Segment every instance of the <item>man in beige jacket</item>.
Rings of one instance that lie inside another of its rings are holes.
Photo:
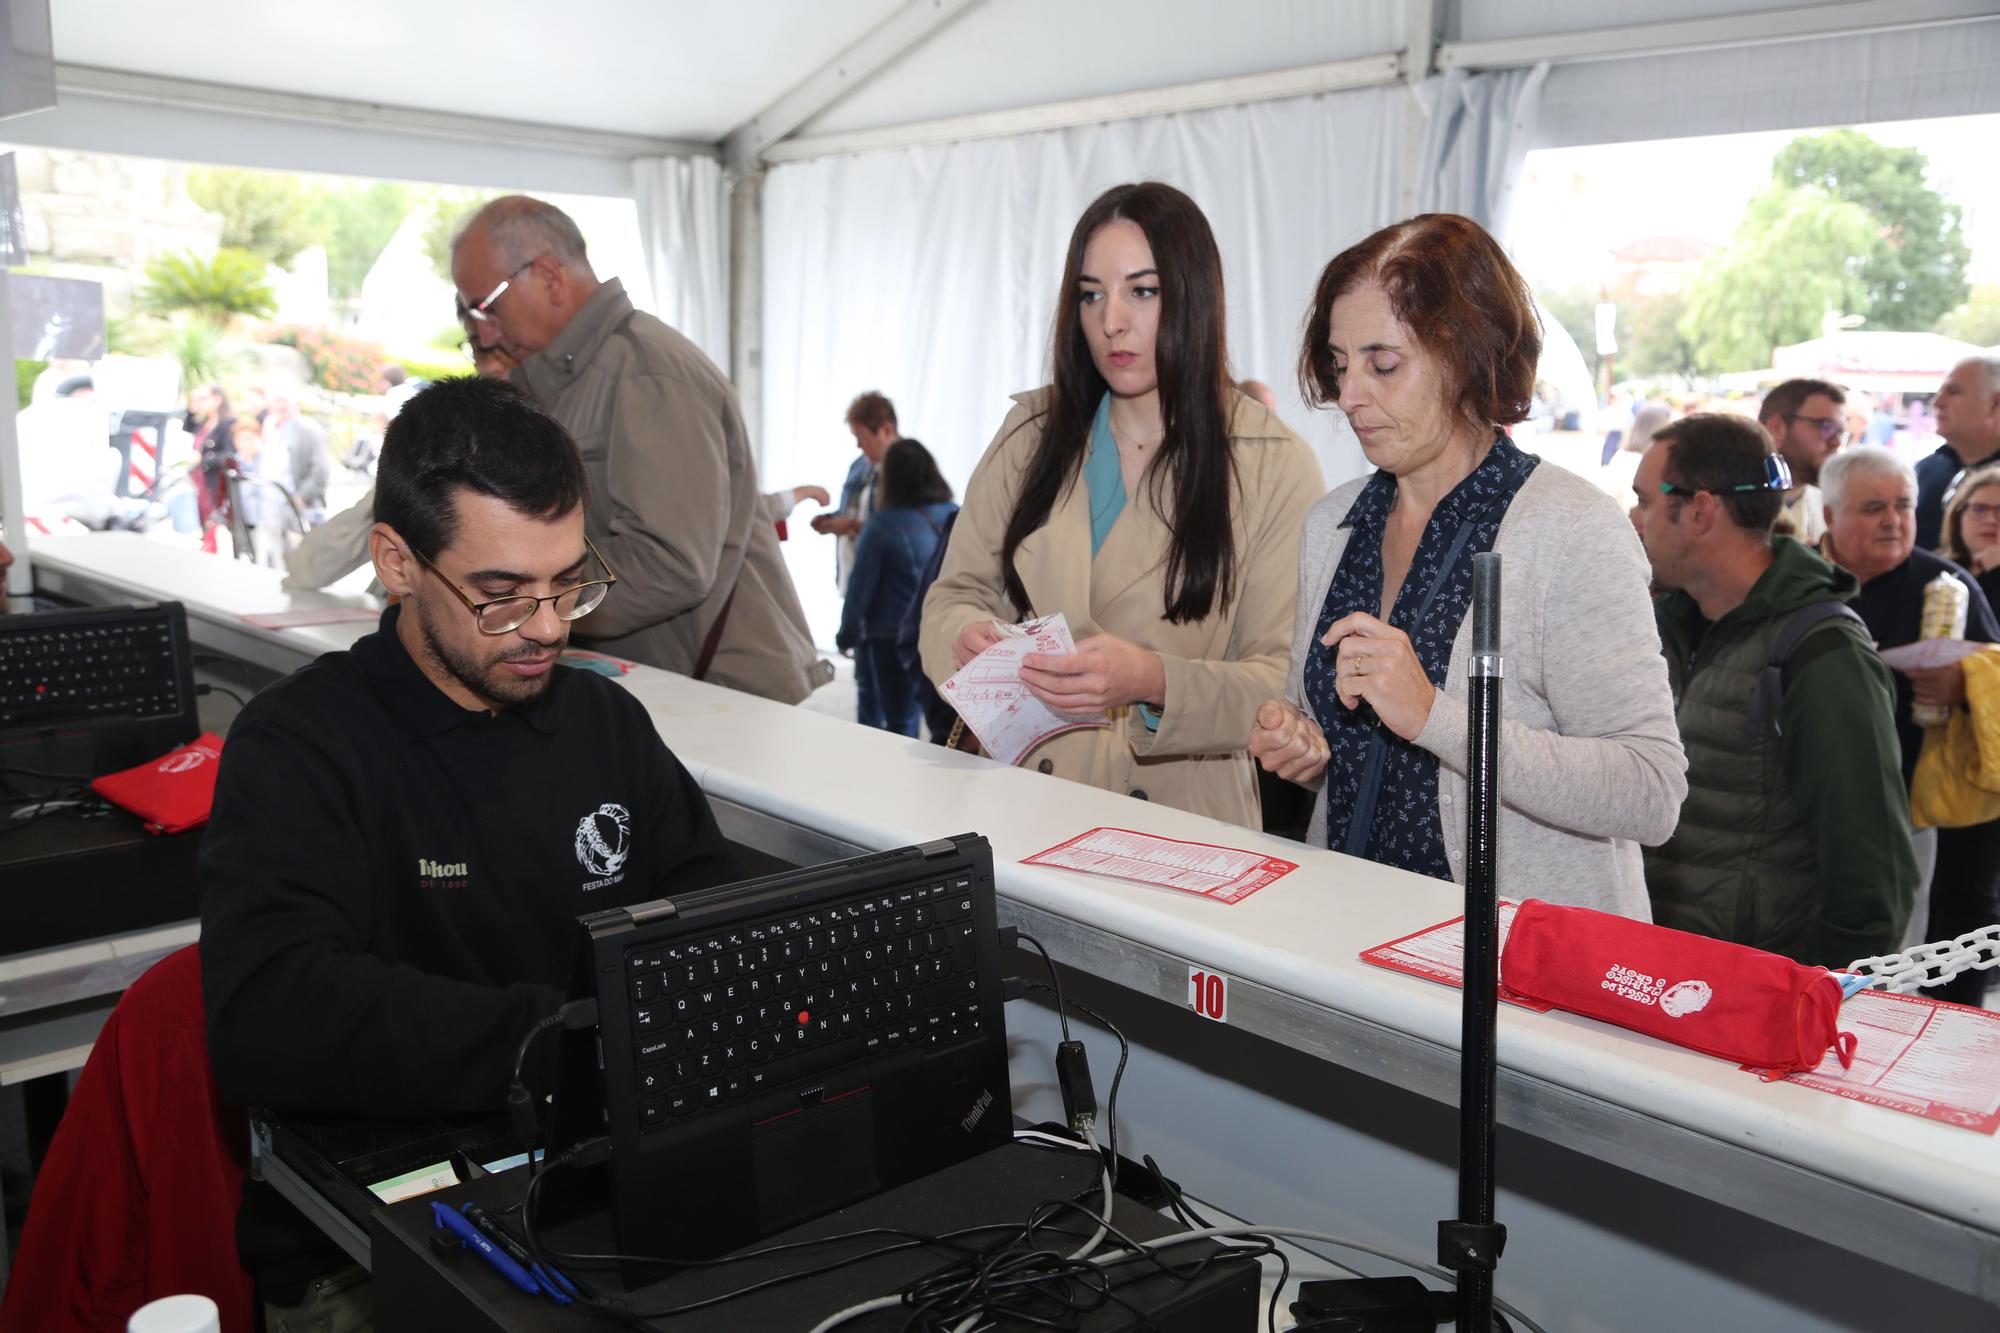
[[[571,433],[583,456],[589,480],[587,532],[623,585],[586,627],[590,647],[784,702],[797,703],[832,674],[813,647],[801,607],[761,499],[755,464],[732,386],[708,358],[681,334],[634,307],[617,279],[597,279],[574,221],[554,206],[523,196],[507,196],[485,205],[453,242],[452,273],[462,316],[472,321],[478,345],[499,348],[520,363],[512,376]]]

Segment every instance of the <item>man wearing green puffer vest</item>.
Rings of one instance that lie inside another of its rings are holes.
[[[1898,948],[1919,882],[1896,732],[1892,680],[1859,619],[1839,608],[1859,589],[1855,578],[1790,538],[1771,535],[1789,481],[1763,428],[1744,417],[1702,413],[1672,423],[1657,434],[1634,479],[1637,501],[1632,514],[1661,592],[1654,604],[1688,765],[1689,793],[1673,838],[1643,856],[1655,922],[1833,967]]]

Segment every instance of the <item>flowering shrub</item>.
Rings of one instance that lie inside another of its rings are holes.
[[[379,370],[385,359],[382,348],[375,344],[342,336],[325,329],[301,326],[283,326],[267,336],[268,341],[292,347],[300,352],[316,385],[329,391],[356,394],[375,393]]]

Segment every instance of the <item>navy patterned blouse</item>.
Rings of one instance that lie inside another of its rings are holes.
[[[1451,877],[1438,809],[1438,760],[1434,754],[1393,734],[1365,702],[1350,711],[1339,700],[1335,685],[1336,651],[1318,643],[1333,622],[1356,611],[1380,615],[1383,588],[1382,539],[1396,484],[1394,476],[1379,470],[1361,490],[1342,525],[1352,531],[1322,608],[1304,670],[1305,699],[1325,733],[1332,752],[1326,773],[1328,847],[1448,881]],[[1515,494],[1540,460],[1499,434],[1483,462],[1437,505],[1423,534],[1388,621],[1407,634],[1430,681],[1443,688],[1453,645],[1472,598],[1472,554],[1492,550],[1500,523]]]

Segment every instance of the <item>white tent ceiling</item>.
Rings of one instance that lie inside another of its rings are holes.
[[[1877,48],[1831,61],[1813,40],[1820,34],[1953,22],[2000,13],[1988,0],[1826,0],[1813,6],[1758,0],[1025,0],[582,0],[556,7],[539,0],[288,0],[56,0],[51,9],[61,107],[0,125],[0,140],[299,169],[584,193],[629,193],[631,158],[725,148],[732,163],[790,134],[789,156],[880,145],[884,128],[924,123],[955,139],[968,121],[1014,116],[986,134],[1027,127],[1019,118],[1064,102],[1087,121],[1174,108],[1120,104],[1146,92],[1207,84],[1204,106],[1420,76],[1433,49],[1438,67],[1500,67],[1583,59],[1549,82],[1550,129],[1567,141],[1591,132],[1590,105],[1630,105],[1608,137],[1726,131],[1752,111],[1681,129],[1660,120],[1696,115],[1707,59],[1659,54],[1729,48],[1738,68],[1804,69],[1846,95],[1876,79]],[[1884,118],[1990,108],[1999,78],[1984,48],[1949,80],[1972,91],[1934,107],[1892,90]],[[1897,72],[1923,93],[1938,51],[1966,48],[1941,28]],[[1277,87],[1282,73],[1336,69],[1343,60],[1358,67]],[[1658,102],[1618,96],[1636,83],[1660,85]],[[1851,96],[1811,108],[1834,124]]]
[[[56,0],[51,13],[57,61],[63,64],[204,81],[264,90],[542,124],[712,143],[762,109],[903,4],[903,0],[764,0],[729,4],[700,0],[584,0],[560,6],[537,0],[413,2],[409,0],[204,0],[170,5],[143,0]]]

